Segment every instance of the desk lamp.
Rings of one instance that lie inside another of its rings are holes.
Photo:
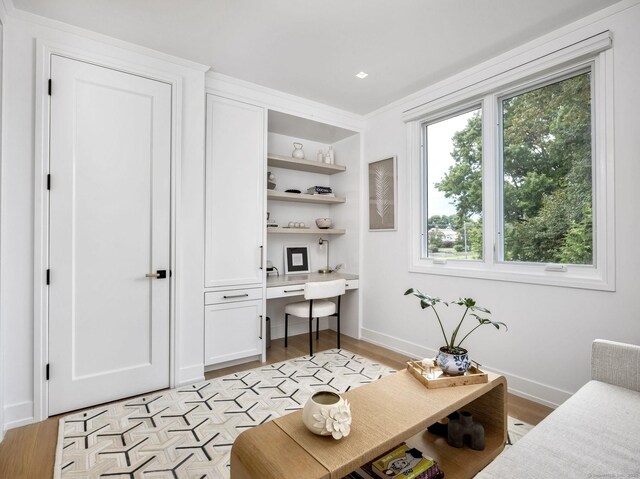
[[[326,267],[324,268],[319,269],[318,272],[323,274],[332,273],[333,271],[329,266],[329,240],[324,240],[324,239],[320,237],[319,240],[318,244],[320,245],[320,250],[324,249],[323,248],[324,243],[328,244],[327,245],[327,260]]]

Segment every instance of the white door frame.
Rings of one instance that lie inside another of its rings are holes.
[[[182,79],[180,75],[158,70],[142,63],[133,63],[116,58],[120,49],[113,48],[113,56],[100,55],[67,45],[38,40],[36,44],[34,183],[34,352],[33,360],[34,388],[33,420],[37,422],[48,418],[48,386],[46,378],[46,365],[48,361],[48,288],[46,284],[46,271],[49,260],[49,204],[46,186],[49,161],[50,105],[47,89],[50,72],[51,55],[55,54],[167,83],[172,87],[171,159],[170,269],[173,273],[170,277],[170,357],[169,386],[175,387],[179,366],[179,329],[176,324],[178,307],[177,301],[179,288],[176,255],[176,222],[180,204],[181,139]],[[55,178],[52,178],[52,188],[55,188]],[[55,366],[50,372],[55,375]],[[55,282],[55,271],[51,276]],[[55,83],[52,88],[55,95]]]
[[[3,158],[2,151],[4,143],[3,139],[4,131],[3,125],[4,99],[4,25],[6,18],[2,10],[3,6],[0,6],[0,174],[3,170]],[[3,354],[0,354],[0,444],[4,437],[5,422],[4,419],[4,367],[5,369]],[[5,346],[4,319],[0,310],[0,350],[5,351]],[[4,269],[0,267],[0,305],[2,301],[3,273]],[[2,258],[2,234],[4,233],[0,224],[0,258]],[[0,212],[2,212],[2,186],[0,183]]]

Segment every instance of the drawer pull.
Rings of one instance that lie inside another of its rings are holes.
[[[224,294],[223,299],[231,299],[236,298],[247,297],[249,296],[248,293],[243,293],[245,294],[229,295],[225,295]]]
[[[259,245],[260,255],[260,259],[259,264],[260,262],[259,269],[262,270],[263,270],[263,256],[264,258],[263,250],[264,248],[262,244],[260,247]]]
[[[284,290],[284,293],[299,292],[305,291],[304,290],[304,288],[300,288],[302,289],[290,290]]]

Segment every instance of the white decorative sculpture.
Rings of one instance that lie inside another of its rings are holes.
[[[431,358],[425,358],[422,360],[423,374],[424,376],[429,379],[433,379],[435,376],[434,370],[437,366],[436,360]]]

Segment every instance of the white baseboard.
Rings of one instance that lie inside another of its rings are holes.
[[[418,344],[414,343],[381,333],[365,328],[361,328],[360,339],[397,352],[410,356],[418,358],[433,357],[436,355],[436,351]]]
[[[35,422],[33,414],[34,406],[33,401],[27,401],[25,402],[5,406],[4,411],[4,429],[5,431],[10,429],[34,423]]]
[[[179,369],[179,377],[177,379],[175,387],[180,387],[198,382],[201,382],[205,380],[204,375],[204,363],[198,363],[198,364],[187,366]]]
[[[552,408],[556,408],[561,404],[571,397],[573,393],[528,379],[487,365],[487,369],[507,377],[508,391],[515,395],[544,405]]]
[[[573,393],[547,385],[507,372],[488,364],[483,364],[487,369],[506,377],[509,392],[513,394],[533,401],[549,407],[555,408],[568,399]],[[364,328],[361,328],[361,339],[366,341],[406,355],[418,358],[433,357],[437,354],[436,350],[382,333]]]
[[[249,362],[256,361],[261,361],[262,357],[261,355],[254,355],[256,356],[251,356],[243,358],[232,360],[210,365],[205,367],[205,371],[211,371],[228,367],[230,367]]]

